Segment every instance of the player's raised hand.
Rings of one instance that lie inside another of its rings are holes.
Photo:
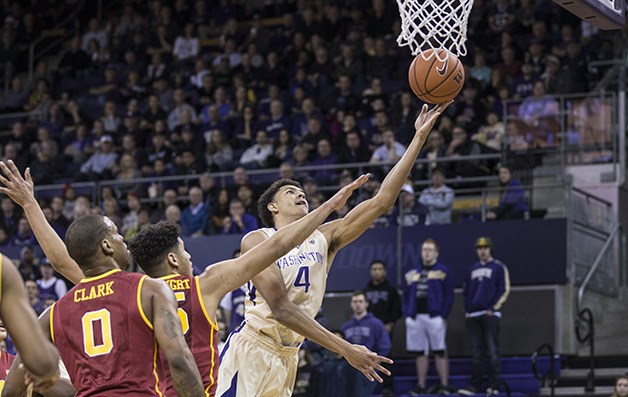
[[[433,127],[435,123],[438,118],[451,103],[453,103],[453,100],[447,102],[439,104],[428,110],[428,105],[424,104],[419,115],[416,119],[414,124],[417,135],[423,139],[426,139]]]
[[[344,206],[346,202],[351,196],[353,192],[368,181],[370,177],[370,174],[362,174],[362,175],[349,184],[340,189],[335,195],[330,198],[327,202],[334,210],[340,210]]]
[[[371,382],[377,380],[380,384],[384,381],[377,372],[378,371],[390,377],[390,371],[383,367],[381,363],[393,364],[393,361],[387,357],[381,356],[376,353],[371,351],[363,345],[351,344],[349,350],[343,355],[349,364],[358,370]]]
[[[28,201],[35,201],[34,186],[30,173],[30,169],[27,168],[23,178],[15,164],[11,159],[6,163],[0,161],[0,169],[2,173],[0,176],[0,183],[4,186],[0,186],[0,192],[7,195],[19,205],[23,207]]]

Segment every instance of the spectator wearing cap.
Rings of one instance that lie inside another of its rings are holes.
[[[468,392],[477,392],[481,391],[485,360],[489,363],[488,374],[488,387],[487,392],[492,392],[498,389],[501,372],[501,365],[499,349],[499,333],[502,306],[508,297],[510,286],[509,272],[505,264],[493,258],[493,243],[489,237],[479,237],[474,244],[479,261],[469,267],[463,287],[464,304],[467,328],[470,336],[473,369]]]
[[[390,216],[390,224],[394,225],[409,226],[413,226],[423,224],[425,223],[426,215],[426,211],[425,207],[418,203],[415,197],[415,192],[410,182],[406,182],[402,187],[399,197],[399,202],[393,210]]]
[[[67,287],[64,282],[56,277],[54,270],[48,259],[44,257],[40,264],[41,278],[37,280],[37,285],[39,289],[39,293],[41,297],[48,295],[49,296],[53,296],[55,300],[60,299],[67,291]]]
[[[113,149],[113,139],[108,135],[103,135],[99,140],[99,147],[97,150],[86,162],[81,165],[79,180],[92,180],[111,179],[112,177],[112,166],[116,163],[117,155]]]
[[[452,212],[454,200],[454,190],[445,184],[445,171],[441,168],[436,168],[432,173],[431,179],[432,185],[421,192],[418,202],[427,208],[428,212],[425,225],[443,224],[447,224],[451,223],[452,217]]]

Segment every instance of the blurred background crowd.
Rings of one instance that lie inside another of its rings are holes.
[[[414,134],[414,121],[422,105],[409,91],[406,71],[413,57],[407,47],[399,48],[395,41],[401,27],[396,3],[382,0],[312,1],[137,1],[111,2],[96,14],[93,3],[76,0],[3,0],[0,4],[2,39],[0,52],[5,88],[0,97],[0,113],[13,115],[0,119],[0,160],[13,160],[22,171],[29,166],[36,186],[59,184],[60,188],[40,197],[47,218],[61,236],[74,218],[91,211],[108,215],[128,240],[143,226],[162,219],[177,220],[186,236],[244,233],[260,226],[255,203],[259,192],[278,175],[302,181],[312,208],[318,206],[328,192],[354,179],[356,168],[342,165],[359,163],[375,177],[346,209],[376,193],[379,182]],[[452,191],[443,181],[488,176],[511,189],[487,219],[522,217],[527,208],[509,166],[522,152],[558,145],[561,138],[549,130],[533,133],[504,120],[509,100],[519,100],[518,119],[539,129],[539,114],[556,112],[554,95],[586,92],[604,75],[606,68],[597,61],[612,60],[622,51],[628,31],[600,31],[547,0],[476,0],[469,18],[465,86],[428,139],[417,166],[401,194],[408,217],[399,217],[398,208],[376,225],[451,222]],[[48,266],[41,266],[32,249],[37,243],[18,207],[4,197],[0,213],[0,246],[23,247],[18,261],[25,280],[45,279]],[[76,27],[56,51],[32,64],[28,53],[36,41],[46,43],[55,26],[71,15]],[[507,165],[494,160],[440,161],[436,159],[506,152]],[[98,194],[84,196],[78,187],[83,180],[104,182]],[[437,213],[436,196],[447,202],[449,213]],[[486,182],[452,183],[453,188],[482,185]],[[416,182],[431,184],[422,199]],[[41,304],[63,291],[45,292]],[[273,168],[264,178],[254,171]],[[230,172],[229,177],[215,178],[214,174]]]

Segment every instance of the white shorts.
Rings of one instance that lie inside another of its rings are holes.
[[[406,329],[406,348],[408,352],[422,352],[426,354],[430,351],[442,351],[446,350],[446,323],[441,316],[431,317],[427,314],[417,314],[414,319],[409,317],[405,319]]]
[[[291,397],[296,377],[298,360],[298,347],[285,347],[268,337],[260,333],[245,323],[244,325],[233,332],[227,341],[221,355],[216,396],[221,397]]]

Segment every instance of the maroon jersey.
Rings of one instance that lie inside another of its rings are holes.
[[[2,391],[6,377],[15,358],[16,357],[7,352],[0,350],[0,392]]]
[[[170,275],[161,278],[170,286],[174,293],[179,305],[178,314],[182,324],[184,335],[198,367],[205,388],[206,396],[215,396],[219,359],[217,346],[218,340],[217,332],[219,328],[213,322],[207,312],[203,302],[198,277]],[[172,383],[168,365],[165,357],[162,353],[161,358],[160,378],[164,385],[166,397],[177,396]]]
[[[136,273],[123,272],[115,269],[98,276],[84,279],[52,306],[50,315],[51,321],[51,335],[77,391],[76,397],[87,396],[126,397],[131,396],[162,396],[156,370],[158,354],[152,326],[142,309],[140,297],[142,285],[146,277]]]

